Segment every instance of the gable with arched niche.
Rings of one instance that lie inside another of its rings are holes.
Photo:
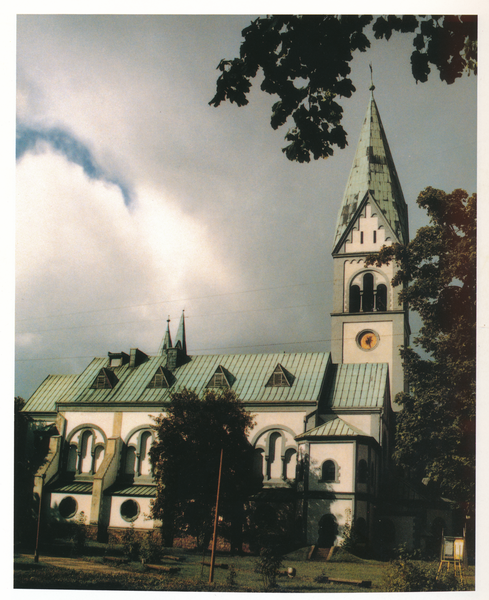
[[[124,441],[123,453],[121,463],[121,475],[128,478],[132,478],[136,479],[141,478],[152,479],[151,466],[149,452],[155,438],[154,430],[150,424],[145,424],[136,427],[129,432]]]
[[[353,274],[349,279],[345,288],[345,312],[353,313],[368,312],[383,312],[391,309],[390,294],[390,285],[388,277],[382,271],[375,269],[363,269]]]
[[[294,481],[296,477],[297,455],[297,445],[295,441],[295,434],[293,430],[286,426],[280,425],[275,426],[267,426],[256,433],[251,442],[255,449],[255,469],[258,474],[262,474],[264,479],[264,483],[276,484],[286,482],[290,482]]]
[[[94,424],[82,424],[74,428],[66,438],[66,473],[78,477],[92,477],[98,470],[104,458],[107,442],[107,437],[101,428]]]

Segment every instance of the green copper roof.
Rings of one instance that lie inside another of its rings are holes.
[[[93,482],[57,482],[50,487],[51,492],[75,494],[92,494]]]
[[[166,367],[166,355],[148,357],[136,367],[131,367],[128,363],[115,367],[109,367],[110,358],[95,358],[79,376],[49,376],[33,395],[25,406],[27,411],[54,411],[57,403],[60,409],[64,410],[63,404],[69,404],[74,411],[74,405],[97,404],[105,406],[135,404],[163,404],[168,401],[172,391],[187,388],[201,394],[205,390],[214,374],[220,367],[227,372],[233,389],[241,401],[251,403],[313,403],[319,401],[331,355],[326,352],[310,353],[238,354],[189,356],[187,362],[174,370],[170,379],[172,383],[170,388],[147,387],[160,366]],[[95,390],[92,386],[102,368],[113,372],[115,382],[112,388]],[[289,374],[290,384],[279,387],[266,386],[278,364]]]
[[[350,425],[340,418],[334,415],[331,415],[326,422],[301,434],[295,438],[297,440],[322,437],[341,436],[357,436],[361,435],[366,436],[367,434],[359,429]]]
[[[56,402],[63,400],[67,400],[71,398],[75,390],[73,384],[79,375],[49,375],[36,390],[26,403],[22,412],[56,412]]]
[[[408,223],[407,208],[377,106],[372,93],[363,125],[354,160],[347,183],[338,217],[333,248],[333,252],[337,252],[354,222],[359,212],[368,198],[380,211],[395,237],[394,241],[408,243]]]
[[[104,495],[115,496],[147,497],[154,498],[156,495],[156,485],[127,485],[127,483],[117,483],[105,490]]]
[[[332,365],[323,409],[331,409],[335,410],[349,408],[357,409],[368,408],[383,408],[386,397],[386,391],[389,387],[388,363],[366,363],[364,364],[348,364]]]

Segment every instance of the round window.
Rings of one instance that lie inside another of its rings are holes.
[[[120,513],[122,517],[125,521],[132,522],[136,520],[139,514],[140,510],[139,506],[137,502],[133,500],[127,500],[123,502],[120,508]]]
[[[74,517],[77,511],[78,506],[77,505],[77,501],[73,497],[69,496],[62,499],[59,505],[59,512],[62,518],[68,519]]]
[[[371,330],[364,330],[358,334],[357,339],[357,343],[359,347],[363,350],[367,351],[372,350],[379,344],[380,337],[377,333]]]

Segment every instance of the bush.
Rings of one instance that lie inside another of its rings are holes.
[[[86,518],[84,512],[82,511],[77,518],[77,519],[69,524],[69,537],[72,547],[73,554],[77,555],[82,553],[86,545],[87,532],[86,529]]]
[[[128,559],[133,561],[138,560],[139,556],[140,547],[140,543],[138,539],[134,527],[132,523],[130,528],[124,531],[122,538],[123,553]]]
[[[237,572],[236,572],[234,564],[231,564],[228,573],[226,580],[228,586],[232,587],[236,587],[237,585]]]
[[[162,553],[162,549],[160,541],[154,533],[150,533],[143,536],[139,546],[139,557],[143,563],[149,564],[158,562],[160,560]]]
[[[430,591],[458,591],[466,589],[463,585],[457,578],[453,572],[440,574],[437,578],[438,563],[431,563],[427,564],[416,561],[402,559],[391,562],[385,571],[383,590],[389,592],[407,592]]]
[[[256,562],[255,572],[262,575],[264,586],[272,588],[276,586],[276,580],[279,570],[282,566],[282,554],[277,545],[261,549],[260,556]]]

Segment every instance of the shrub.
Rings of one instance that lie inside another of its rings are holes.
[[[457,578],[453,572],[440,574],[437,578],[438,563],[431,563],[427,564],[416,561],[400,559],[390,563],[385,572],[383,590],[390,592],[407,592],[430,591],[458,591],[466,589]]]
[[[161,545],[159,540],[156,535],[152,533],[143,536],[139,546],[139,557],[143,563],[154,563],[159,561],[161,557],[162,551]]]
[[[282,566],[282,554],[280,550],[276,545],[261,549],[260,556],[256,562],[255,572],[261,574],[265,588],[266,586],[271,588],[276,587],[276,580],[279,570]]]
[[[129,560],[138,560],[139,557],[140,543],[138,539],[134,527],[132,523],[130,528],[124,531],[122,535],[122,539],[123,553]]]
[[[86,526],[86,519],[85,515],[83,511],[81,511],[76,520],[69,524],[69,538],[72,546],[72,550],[74,554],[81,554],[85,548],[87,535]]]
[[[236,587],[237,585],[237,572],[236,572],[234,564],[231,564],[227,576],[226,580],[227,584],[231,587]]]

